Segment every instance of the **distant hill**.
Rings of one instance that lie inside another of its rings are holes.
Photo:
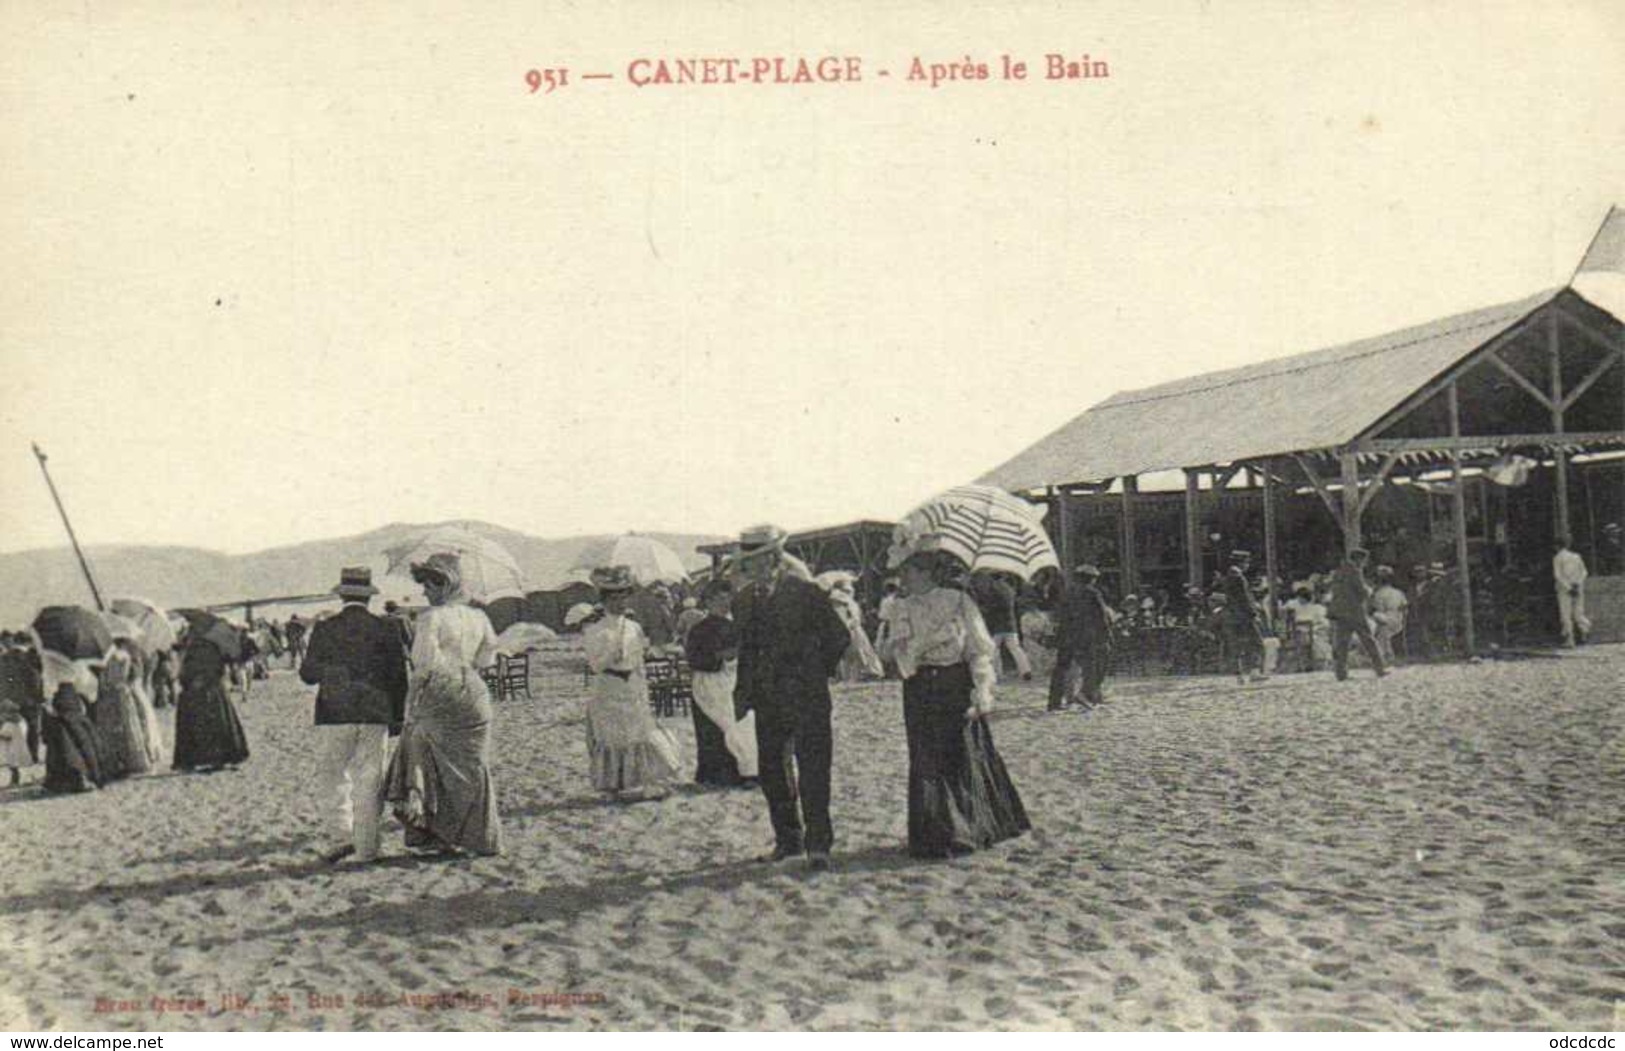
[[[544,539],[478,521],[453,523],[393,524],[360,535],[309,542],[241,555],[229,555],[197,548],[113,545],[88,548],[86,554],[104,598],[123,595],[140,596],[169,608],[218,604],[242,599],[323,593],[333,586],[343,565],[369,565],[384,598],[421,600],[421,593],[409,579],[384,576],[383,550],[437,525],[459,524],[498,542],[516,558],[531,589],[552,587],[567,579],[581,551],[604,536]],[[59,603],[92,604],[71,548],[64,547],[0,555],[0,627],[23,626],[41,606]],[[715,536],[647,533],[671,547],[691,569],[708,565],[708,559],[695,550],[696,545],[727,539]]]

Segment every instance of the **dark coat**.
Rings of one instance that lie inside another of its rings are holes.
[[[1362,568],[1349,562],[1345,562],[1333,572],[1330,583],[1330,599],[1328,603],[1328,615],[1330,619],[1350,623],[1360,623],[1365,619],[1371,593],[1371,589],[1364,578]]]
[[[1227,620],[1240,625],[1247,625],[1257,621],[1261,612],[1245,575],[1239,567],[1231,566],[1222,579],[1222,591],[1226,598],[1225,612]]]
[[[1073,654],[1087,651],[1109,649],[1111,645],[1111,621],[1106,601],[1094,584],[1074,584],[1067,588],[1061,603],[1057,628],[1057,646],[1060,653]]]
[[[851,640],[846,627],[834,609],[828,595],[816,585],[786,574],[768,595],[747,587],[734,608],[739,632],[739,663],[735,702],[736,710],[792,711],[830,703],[828,684]]]
[[[311,633],[308,648],[298,673],[307,685],[319,685],[314,717],[316,725],[365,724],[399,725],[403,720],[407,683],[406,657],[400,627],[388,617],[376,616],[359,604],[347,604],[339,614],[316,624]]]

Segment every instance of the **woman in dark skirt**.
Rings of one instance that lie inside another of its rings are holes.
[[[738,630],[729,616],[733,590],[726,580],[714,580],[707,585],[702,596],[706,611],[704,618],[690,628],[685,641],[685,652],[691,671],[693,697],[692,714],[695,728],[697,761],[695,780],[698,784],[721,787],[740,787],[754,782],[757,776],[753,717],[747,727],[734,717],[733,697],[737,674]]]
[[[904,677],[904,718],[909,751],[908,820],[909,853],[921,857],[946,857],[982,849],[1018,835],[1031,827],[1019,796],[997,752],[985,717],[992,708],[995,645],[973,600],[962,591],[938,586],[945,573],[959,567],[954,559],[936,550],[933,537],[922,537],[904,560],[900,575],[905,595],[895,612],[886,655],[895,660]]]
[[[51,702],[44,708],[42,737],[46,753],[46,773],[41,787],[52,793],[75,793],[93,790],[103,783],[98,754],[97,735],[84,697],[72,682],[60,682]]]
[[[195,638],[186,645],[181,664],[181,687],[175,713],[175,741],[173,767],[181,771],[198,771],[235,766],[249,758],[249,749],[241,723],[224,686],[226,658],[217,647],[205,638]]]

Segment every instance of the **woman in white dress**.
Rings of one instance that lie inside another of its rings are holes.
[[[640,625],[625,614],[637,583],[627,566],[616,566],[593,569],[590,582],[599,592],[604,614],[584,628],[583,639],[589,666],[594,675],[592,692],[587,705],[587,740],[590,774],[594,788],[622,800],[664,798],[679,769],[678,745],[668,732],[658,724],[651,711],[643,659],[649,644]]]
[[[503,850],[494,779],[490,773],[492,706],[480,669],[495,659],[497,637],[487,616],[470,606],[461,582],[460,559],[451,553],[438,553],[411,567],[413,578],[422,585],[431,607],[416,619],[411,654],[412,667],[400,741],[386,777],[385,797],[406,829],[405,842],[409,849],[426,852],[495,855]]]

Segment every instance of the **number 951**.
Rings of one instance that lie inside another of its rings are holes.
[[[546,87],[544,94],[550,93],[556,89],[566,86],[568,82],[568,70],[563,68],[554,68],[545,70],[531,69],[525,75],[525,80],[533,94]]]

